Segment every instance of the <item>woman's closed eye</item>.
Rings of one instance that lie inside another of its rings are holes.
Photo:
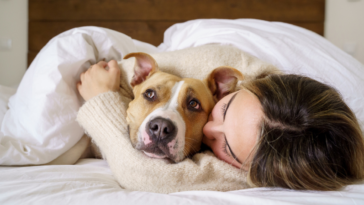
[[[223,151],[226,155],[227,156],[230,158],[236,158],[232,156],[231,156],[228,151],[228,147],[229,149],[227,142],[226,137],[224,137],[224,140],[222,144],[222,149]]]
[[[222,145],[222,149],[225,154],[230,157],[230,156],[227,150],[227,144],[225,140],[224,140]]]
[[[227,156],[232,158],[236,161],[240,163],[241,163],[234,153],[232,151],[227,141],[226,136],[224,136],[224,140],[225,139],[223,143],[223,151]],[[228,151],[229,148],[229,153]]]
[[[224,116],[226,111],[227,105],[228,104],[224,103],[223,104],[221,107],[223,117]]]

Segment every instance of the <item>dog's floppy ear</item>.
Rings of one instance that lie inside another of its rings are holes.
[[[127,59],[131,57],[135,57],[136,60],[134,68],[134,75],[130,83],[132,87],[139,84],[143,82],[152,74],[158,70],[158,66],[156,62],[153,57],[152,57],[148,54],[140,52],[136,53],[130,53],[125,56],[124,59]]]
[[[235,91],[238,80],[243,80],[244,77],[241,72],[234,68],[226,66],[222,66],[214,69],[205,80],[205,82],[208,86],[214,97],[218,100],[219,100],[225,96]]]

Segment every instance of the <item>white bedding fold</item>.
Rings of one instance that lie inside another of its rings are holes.
[[[76,83],[79,79],[79,74],[93,64],[104,58],[108,60],[114,59],[121,60],[123,56],[131,52],[137,52],[136,47],[130,37],[112,30],[94,27],[83,27],[70,30],[63,33],[52,39],[39,53],[30,66],[22,80],[15,95],[10,98],[8,105],[10,109],[6,113],[1,126],[0,145],[0,164],[5,165],[43,164],[51,161],[59,156],[79,141],[83,134],[83,130],[75,120],[77,112],[82,103],[81,99],[76,89]]]

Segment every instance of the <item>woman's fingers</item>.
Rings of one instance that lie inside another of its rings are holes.
[[[82,98],[86,99],[86,97],[84,93],[84,88],[83,90],[82,82],[78,82],[76,86],[78,91],[82,97]]]
[[[109,72],[118,74],[120,73],[120,69],[117,62],[118,61],[112,60],[110,61],[109,61],[107,65],[108,65],[109,69]]]
[[[107,62],[103,61],[99,61],[96,65],[100,66],[100,67],[104,68],[108,65]]]
[[[76,84],[77,88],[77,89],[81,94],[80,90],[81,92],[82,85],[81,81]]]
[[[81,82],[84,81],[85,76],[85,72],[84,72],[80,74],[80,78]]]
[[[114,73],[120,71],[117,61],[113,60],[109,61],[108,63],[104,61],[101,61],[96,64],[92,65],[88,70],[92,70],[94,68],[98,70],[101,70],[101,68],[106,68],[108,65],[109,69],[108,70]]]
[[[89,69],[84,72],[80,74],[80,82],[77,83],[77,88],[82,97],[87,101],[93,97],[98,95],[98,94],[110,91],[118,91],[120,86],[120,71],[117,61],[113,60],[109,62],[101,61],[96,64],[92,65]],[[105,69],[108,65],[109,69]]]
[[[113,60],[112,60],[108,62],[108,66],[109,68],[108,73],[112,82],[113,86],[112,86],[114,91],[115,91],[119,90],[120,84],[120,78],[121,72],[118,64],[117,61]]]
[[[117,66],[118,68],[118,65],[116,61],[114,60],[112,60],[107,63],[109,67],[115,69]]]

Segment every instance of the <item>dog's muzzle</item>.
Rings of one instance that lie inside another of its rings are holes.
[[[154,119],[149,122],[146,128],[146,132],[151,136],[151,140],[157,142],[159,141],[163,143],[167,143],[169,142],[176,137],[176,128],[174,124],[168,119],[164,119],[164,118],[159,117]]]
[[[178,146],[178,142],[176,140],[177,132],[178,130],[174,123],[169,119],[164,118],[160,117],[156,117],[148,122],[145,128],[145,131],[149,137],[149,139],[144,139],[144,146],[139,147],[144,153],[150,157],[157,158],[167,158],[174,159],[177,153],[173,150],[176,150]]]

